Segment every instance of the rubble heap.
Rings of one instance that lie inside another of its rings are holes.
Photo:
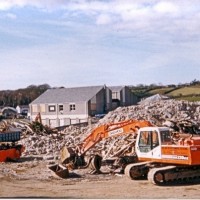
[[[56,132],[54,130],[54,133],[48,134],[46,132],[36,133],[29,133],[31,132],[22,135],[22,138],[20,142],[22,144],[26,147],[24,154],[24,156],[37,155],[43,156],[44,159],[58,159],[59,155],[60,155],[60,151],[64,145],[71,146],[78,144],[80,142],[81,136],[88,129],[85,127],[69,126],[62,131]]]
[[[136,105],[127,107],[120,107],[113,111],[107,114],[104,118],[99,121],[101,124],[121,121],[131,119],[143,120],[147,120],[154,124],[158,126],[166,126],[171,128],[176,131],[183,132],[187,133],[200,134],[199,129],[200,131],[200,102],[194,102],[171,100],[161,100],[154,102],[150,102],[152,101],[141,103],[140,105]]]

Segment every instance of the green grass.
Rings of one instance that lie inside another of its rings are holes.
[[[163,87],[151,89],[147,88],[140,88],[133,90],[135,95],[136,95],[141,98],[141,97],[144,98],[157,94],[165,95],[178,100],[186,100],[191,102],[200,101],[200,85],[190,85],[192,86],[187,86],[167,87]]]
[[[186,97],[183,96],[181,97],[174,98],[177,100],[186,100],[192,102],[200,101],[200,96],[184,96]]]
[[[159,94],[163,95],[174,89],[173,87],[165,87],[163,88],[162,88],[151,90],[148,92],[151,94]]]
[[[173,97],[178,96],[186,96],[190,95],[192,96],[196,95],[200,95],[200,87],[196,87],[192,86],[194,87],[184,87],[173,91],[169,93],[168,94],[168,95]]]

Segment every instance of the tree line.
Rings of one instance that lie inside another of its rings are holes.
[[[46,84],[41,84],[43,85],[31,85],[26,88],[22,89],[14,90],[6,90],[0,91],[0,106],[3,107],[8,106],[15,107],[18,105],[28,105],[34,100],[48,89],[51,89],[50,85]],[[157,84],[153,84],[147,85],[140,84],[136,86],[129,86],[130,88],[136,96],[140,97],[144,97],[148,92],[149,90],[161,88],[166,87],[171,87],[176,89],[177,87],[191,85],[189,86],[193,86],[200,85],[200,81],[196,79],[195,79],[189,83],[185,83],[176,85],[172,84],[172,85],[163,86],[161,83]]]
[[[22,89],[12,90],[6,90],[0,91],[0,106],[3,107],[8,106],[15,107],[18,105],[28,105],[39,96],[48,89],[52,88],[47,84],[42,84],[42,85],[35,86],[37,85],[31,85],[26,88]]]

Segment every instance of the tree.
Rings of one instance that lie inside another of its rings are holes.
[[[38,86],[34,85],[31,85],[24,89],[20,89],[12,91],[10,90],[0,91],[0,106],[11,106],[15,107],[18,105],[27,105],[29,104],[35,99],[48,89],[52,88],[47,84],[43,84]]]

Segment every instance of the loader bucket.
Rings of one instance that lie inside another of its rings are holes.
[[[69,173],[68,169],[63,166],[59,164],[57,164],[47,167],[52,171],[54,176],[62,178],[68,178],[69,174]]]

